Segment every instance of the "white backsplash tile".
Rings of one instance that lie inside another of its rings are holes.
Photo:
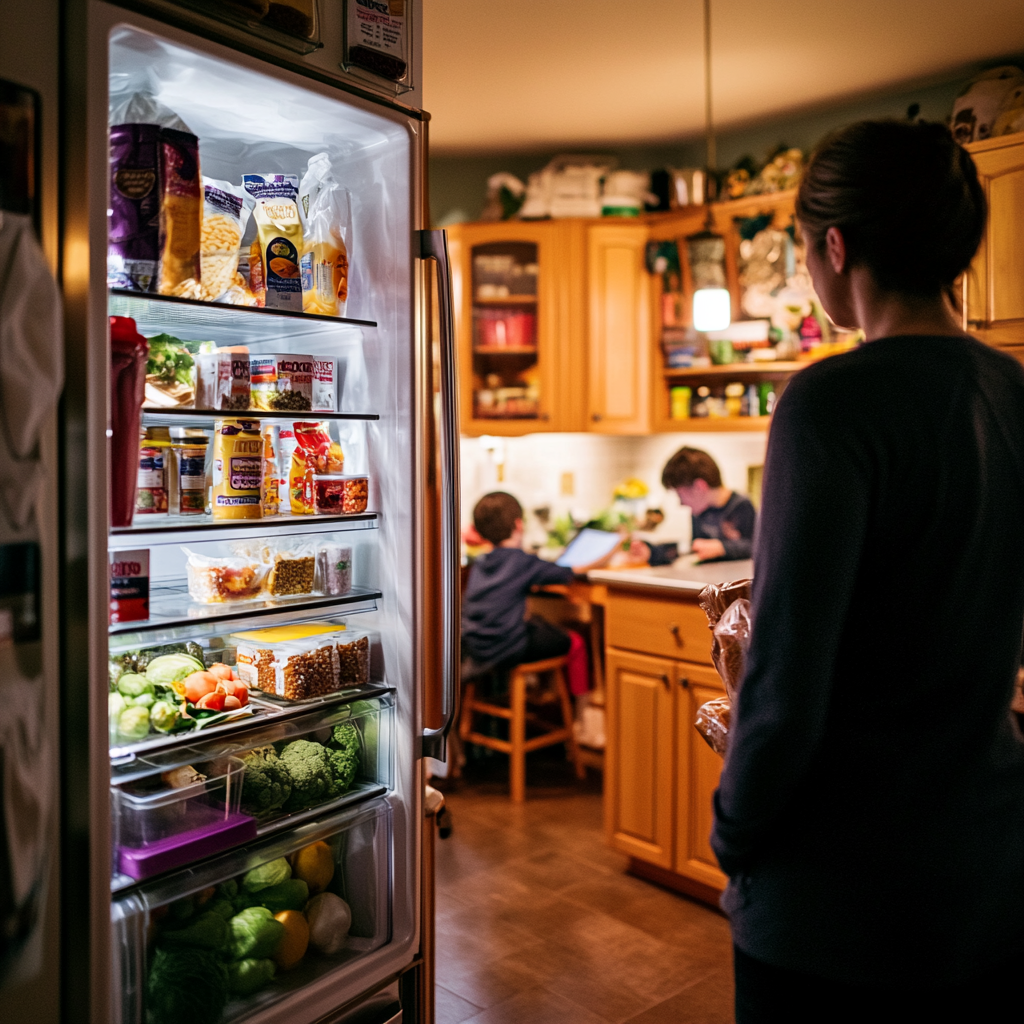
[[[649,485],[648,506],[663,508],[667,521],[657,530],[660,538],[689,544],[689,512],[680,508],[675,493],[666,493],[660,482],[662,467],[676,449],[685,445],[706,450],[719,463],[725,485],[744,494],[747,490],[748,466],[763,464],[767,436],[762,433],[694,433],[662,434],[639,437],[615,437],[582,433],[550,433],[511,438],[463,438],[461,444],[462,466],[462,517],[465,524],[471,523],[473,507],[481,495],[493,490],[505,490],[516,496],[527,512],[527,540],[538,540],[544,535],[531,510],[548,506],[553,517],[568,512],[583,520],[611,505],[613,488],[627,477],[636,476]],[[560,492],[564,473],[573,475],[574,494],[567,497]]]

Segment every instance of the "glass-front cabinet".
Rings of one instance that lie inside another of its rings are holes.
[[[564,283],[557,266],[568,254],[563,226],[553,222],[519,223],[457,225],[450,233],[456,288],[455,302],[460,352],[461,425],[464,433],[511,435],[564,428],[565,406],[555,392],[568,368],[563,366],[567,327],[562,321]]]

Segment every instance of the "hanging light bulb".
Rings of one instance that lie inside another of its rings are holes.
[[[699,332],[718,331],[728,328],[731,322],[731,294],[726,288],[702,288],[695,291],[693,299],[693,328]]]
[[[710,204],[711,196],[710,184],[716,159],[712,117],[711,32],[710,0],[704,0],[704,61],[705,83],[706,161],[705,203],[706,207],[705,230],[686,239],[695,289],[693,296],[693,328],[700,332],[723,330],[729,327],[731,320],[731,296],[725,285],[724,259],[725,255],[725,239],[712,230],[713,220]]]

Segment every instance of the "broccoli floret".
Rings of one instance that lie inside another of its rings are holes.
[[[292,792],[285,805],[285,811],[300,810],[331,799],[335,790],[334,773],[327,748],[313,741],[301,739],[287,744],[280,753],[280,760],[287,768],[292,780]]]
[[[225,966],[207,949],[174,948],[170,949],[158,947],[151,960],[147,982],[147,1018],[150,1024],[180,1024],[183,1020],[195,1024],[215,1024],[220,1018],[228,997],[228,975]]]
[[[293,788],[291,772],[271,746],[255,748],[241,757],[245,767],[242,797],[242,810],[255,816],[266,815],[284,806],[291,796]]]
[[[335,785],[336,795],[342,794],[350,787],[356,776],[360,766],[362,747],[362,739],[359,731],[353,723],[346,722],[334,727],[332,738],[332,746],[329,750]]]

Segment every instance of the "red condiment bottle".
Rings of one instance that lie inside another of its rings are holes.
[[[110,424],[112,433],[110,446],[111,522],[114,527],[130,527],[135,509],[141,429],[141,412],[144,399],[146,368],[149,348],[147,340],[138,332],[133,318],[110,316],[111,367],[110,372],[111,401]]]

